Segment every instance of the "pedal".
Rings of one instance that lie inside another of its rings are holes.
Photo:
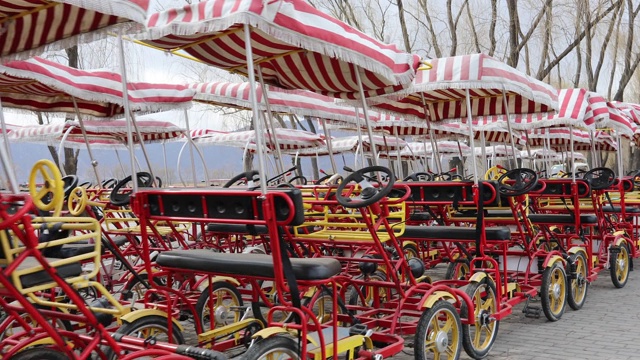
[[[366,325],[359,323],[361,324],[356,324],[350,327],[349,330],[349,334],[350,336],[359,335],[366,335],[368,329]]]
[[[542,309],[539,307],[527,306],[522,310],[526,317],[539,319],[537,318],[540,318]]]

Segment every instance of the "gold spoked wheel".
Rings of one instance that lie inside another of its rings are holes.
[[[550,321],[556,321],[560,319],[564,313],[567,296],[567,280],[565,270],[558,261],[544,270],[540,294],[542,308],[545,315]]]
[[[465,280],[470,272],[470,267],[469,263],[467,259],[457,259],[456,261],[449,263],[445,276],[445,279],[450,280]]]
[[[486,171],[485,176],[485,180],[498,180],[502,175],[507,173],[506,169],[500,166],[493,166]]]
[[[474,325],[462,324],[463,346],[468,355],[475,359],[483,358],[489,353],[496,338],[499,326],[499,322],[491,317],[497,312],[497,299],[495,286],[493,282],[489,277],[486,277],[479,282],[471,282],[465,291],[471,298],[474,305],[473,314],[475,321]],[[467,317],[468,311],[467,307],[463,304],[461,311],[461,317]]]
[[[617,251],[611,250],[610,259],[610,272],[611,278],[613,283],[616,288],[621,288],[625,286],[628,280],[629,270],[629,263],[630,259],[629,254],[629,250],[624,242],[617,247]]]
[[[35,206],[42,211],[53,211],[53,216],[59,216],[63,206],[64,200],[64,184],[60,172],[53,162],[49,160],[43,159],[35,163],[29,175],[29,191]],[[39,188],[38,184],[43,184]]]
[[[241,295],[235,286],[226,282],[215,282],[209,287],[204,289],[196,305],[196,313],[201,323],[203,330],[205,331],[219,327],[232,324],[239,321],[242,313],[237,310],[243,306],[243,301]]]
[[[461,324],[459,315],[453,305],[445,301],[437,301],[433,307],[424,311],[419,321],[417,331],[415,337],[415,357],[418,360],[435,359],[458,359],[462,348],[460,332],[461,328]]]
[[[567,301],[570,307],[575,310],[578,310],[582,308],[586,299],[589,284],[588,279],[588,270],[586,256],[581,251],[570,257],[576,269],[576,275],[574,279],[570,280],[570,288],[568,294]]]

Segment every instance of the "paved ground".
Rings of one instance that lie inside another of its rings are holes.
[[[562,318],[557,322],[548,322],[543,314],[539,319],[527,318],[522,313],[522,305],[516,307],[512,315],[501,322],[497,339],[491,352],[487,359],[491,360],[576,359],[605,359],[609,360],[640,359],[640,340],[637,330],[640,323],[640,271],[630,272],[630,278],[625,289],[615,289],[610,280],[608,272],[602,272],[599,279],[590,286],[586,303],[580,311],[573,311],[568,307]],[[392,359],[405,360],[414,359],[413,350],[407,347],[404,353],[396,355]],[[187,342],[195,339],[195,334],[186,334]],[[462,359],[470,359],[463,350]]]

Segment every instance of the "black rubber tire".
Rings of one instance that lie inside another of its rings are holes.
[[[629,268],[630,260],[629,251],[625,242],[620,245],[620,252],[615,258],[613,254],[610,255],[610,272],[611,278],[613,285],[617,288],[623,288],[628,281],[629,277]]]
[[[196,304],[195,308],[196,312],[195,317],[202,327],[205,332],[212,328],[207,323],[206,325],[203,316],[204,312],[210,298],[210,292],[209,288],[211,288],[211,292],[215,295],[217,291],[226,291],[230,295],[234,296],[236,303],[232,306],[237,306],[241,307],[244,305],[241,294],[235,286],[229,283],[225,282],[214,282],[203,290]],[[240,321],[239,313],[234,322]],[[228,325],[226,321],[224,325]]]
[[[145,290],[146,293],[146,287],[140,283],[138,279],[132,276],[132,279],[125,284],[124,292],[128,291],[132,291],[138,285],[142,286]],[[157,277],[154,277],[153,280],[154,283],[159,286],[166,286],[161,279]],[[148,283],[148,273],[142,273],[137,275]],[[154,294],[151,299],[154,300],[158,300],[157,294]],[[122,299],[120,300],[133,301],[137,299],[128,298],[130,299]]]
[[[456,259],[458,260],[448,263],[447,270],[445,274],[445,279],[450,280],[456,279],[459,280],[465,280],[467,275],[470,271],[470,266],[468,260],[464,259]],[[463,272],[459,272],[462,270]]]
[[[549,321],[556,321],[561,318],[565,310],[567,301],[567,281],[566,272],[558,261],[544,270],[542,278],[542,283],[540,289],[540,294],[542,310]],[[556,301],[560,301],[562,303],[556,305],[553,300],[552,287],[560,281],[561,279],[565,289],[562,289],[562,285],[558,283],[560,293]]]
[[[52,348],[42,347],[34,347],[19,352],[12,357],[13,360],[68,360],[68,356],[63,352],[56,350]]]
[[[499,320],[493,320],[488,327],[480,325],[483,332],[488,328],[488,337],[483,342],[482,346],[477,346],[473,343],[475,336],[471,334],[472,327],[477,333],[478,329],[478,324],[472,326],[467,324],[462,324],[462,343],[466,353],[471,357],[475,359],[481,359],[487,356],[491,349],[497,337],[499,326]],[[473,282],[469,284],[465,291],[470,296],[472,300],[476,300],[475,295],[479,290],[481,301],[485,302],[492,297],[493,304],[490,310],[496,311],[498,301],[494,282],[490,278],[486,277],[479,282]],[[467,307],[463,301],[461,308],[461,318],[467,317]],[[484,312],[488,317],[492,314]],[[476,321],[480,320],[476,313]],[[474,302],[477,311],[478,305]]]
[[[407,244],[403,246],[403,251],[406,259],[409,259],[414,257],[419,258],[420,254],[418,250],[417,245],[412,243]]]
[[[300,359],[300,351],[298,347],[297,340],[284,336],[278,335],[259,340],[252,344],[245,353],[243,359],[246,360],[255,360],[267,358],[267,355],[271,353],[275,353],[279,350],[286,353],[289,356],[285,358],[293,360]]]
[[[450,346],[453,346],[453,350],[448,359],[459,359],[462,349],[461,323],[459,314],[453,305],[443,300],[439,300],[430,308],[425,310],[421,316],[417,328],[414,341],[414,354],[416,360],[427,360],[433,358],[434,353],[427,352],[426,345],[428,337],[432,336],[431,324],[433,320],[443,313],[453,317],[454,323],[452,327],[452,331],[457,333],[457,340],[452,338]],[[437,355],[435,359],[441,359]]]
[[[580,310],[583,306],[586,300],[588,291],[589,283],[587,279],[588,275],[588,265],[586,257],[583,252],[579,252],[570,256],[570,260],[576,263],[576,279],[570,280],[570,284],[567,296],[567,304],[574,310]]]
[[[139,318],[130,323],[124,323],[114,334],[119,334],[132,336],[136,337],[136,332],[146,328],[153,328],[162,330],[166,333],[168,330],[167,323],[168,325],[168,319],[161,316],[153,315],[152,315]],[[177,326],[172,321],[172,330],[173,338],[168,342],[179,345],[184,344],[184,338],[178,326]],[[114,353],[112,348],[103,347],[106,359],[115,360],[119,358],[119,355]],[[167,342],[168,339],[159,339],[158,341]]]

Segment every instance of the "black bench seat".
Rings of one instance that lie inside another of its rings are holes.
[[[621,206],[616,206],[606,205],[602,207],[603,211],[603,212],[612,213],[620,213],[623,211],[622,210]],[[626,206],[625,208],[625,212],[628,213],[640,213],[640,207]]]
[[[24,288],[47,284],[52,282],[53,280],[45,270],[42,270],[37,272],[20,276],[20,280]],[[58,274],[63,278],[70,278],[78,276],[82,273],[82,265],[78,262],[56,266],[55,268]],[[26,257],[18,266],[17,270],[22,270],[40,266],[40,262],[36,259],[32,257]],[[61,260],[56,258],[46,258],[49,263]]]
[[[571,224],[575,223],[575,217],[571,214],[529,214],[528,217],[531,222],[536,223],[566,224]],[[592,214],[580,214],[580,224],[597,224],[598,220],[596,215]]]
[[[214,273],[228,275],[250,276],[271,278],[275,277],[272,255],[227,253],[218,253],[207,250],[196,249],[198,250],[175,250],[163,252],[159,254],[156,261],[158,265],[171,268]],[[340,273],[342,269],[339,261],[332,258],[290,258],[296,279],[303,280],[321,280],[328,279]]]
[[[250,225],[240,224],[218,223],[210,223],[206,225],[206,231],[209,232],[221,233],[236,234],[266,235],[268,234],[268,230],[267,226],[263,225]]]
[[[402,238],[424,239],[445,240],[476,240],[476,229],[471,227],[439,226],[406,226]],[[500,241],[511,240],[511,230],[507,227],[487,227],[485,230],[487,240]]]

